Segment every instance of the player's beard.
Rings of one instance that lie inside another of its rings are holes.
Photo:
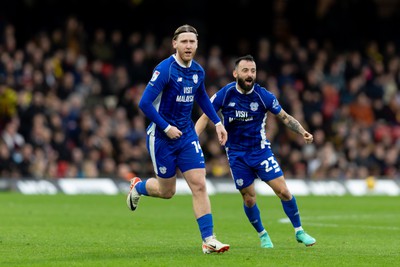
[[[196,51],[191,51],[191,53],[190,54],[186,54],[185,51],[181,50],[183,51],[177,51],[177,53],[179,56],[179,58],[184,62],[180,62],[186,65],[194,58],[195,54]]]
[[[246,81],[244,79],[238,78],[238,81],[237,81],[240,88],[246,92],[248,92],[253,88],[254,84],[255,83],[253,79],[251,80],[250,84],[246,84]]]

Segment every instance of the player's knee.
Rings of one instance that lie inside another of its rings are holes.
[[[243,200],[244,200],[244,204],[248,207],[250,208],[254,206],[256,203],[256,198],[249,195],[244,195]]]
[[[160,198],[167,199],[171,199],[175,194],[175,190],[170,190],[166,191],[160,192]]]
[[[256,203],[255,199],[248,199],[244,201],[244,204],[248,207],[253,207]]]
[[[203,194],[207,193],[207,191],[206,184],[204,183],[198,183],[196,184],[192,184],[191,189],[193,194]]]
[[[285,201],[289,201],[292,197],[291,193],[290,192],[287,188],[285,188],[281,190],[276,192],[276,194],[281,200]]]

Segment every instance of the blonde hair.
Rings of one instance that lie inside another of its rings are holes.
[[[181,26],[176,29],[173,36],[173,40],[175,40],[178,36],[178,35],[182,33],[189,32],[194,33],[197,37],[198,35],[197,31],[193,26],[186,24]]]

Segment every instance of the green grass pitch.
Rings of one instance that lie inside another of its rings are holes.
[[[176,196],[172,199],[166,200],[142,197],[138,209],[134,212],[129,211],[125,203],[125,195],[87,195],[69,196],[61,194],[55,195],[23,195],[15,193],[0,193],[0,266],[97,266],[241,266],[399,266],[400,258],[400,198],[379,196],[354,197],[350,196],[338,197],[297,196],[303,225],[306,231],[317,239],[317,244],[308,248],[295,241],[293,228],[288,222],[277,197],[258,196],[258,204],[261,210],[263,220],[275,246],[272,250],[259,248],[259,238],[244,215],[240,194],[220,194],[211,196],[215,229],[218,239],[231,245],[230,249],[227,253],[206,255],[202,253],[200,236],[193,214],[191,196]]]

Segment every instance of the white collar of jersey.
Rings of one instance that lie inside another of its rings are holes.
[[[175,60],[178,64],[180,66],[184,68],[190,68],[190,67],[192,63],[192,59],[190,62],[188,66],[186,66],[180,63],[176,57],[176,54],[173,54],[173,56]]]
[[[254,85],[252,89],[247,92],[244,93],[240,90],[239,89],[237,85],[237,82],[235,86],[235,87],[237,91],[241,94],[249,94],[253,92],[254,88]]]

